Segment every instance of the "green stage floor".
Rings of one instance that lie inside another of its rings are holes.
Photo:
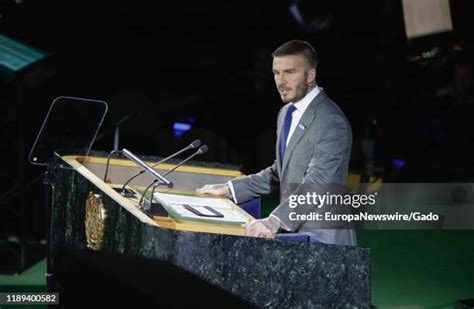
[[[453,308],[457,300],[469,298],[474,298],[474,231],[379,231],[357,231],[359,246],[371,248],[372,269],[371,276],[372,304],[380,308]]]
[[[16,275],[0,275],[0,293],[11,292],[30,292],[43,293],[47,291],[46,286],[45,276],[46,268],[46,260],[44,259],[20,274]],[[44,305],[0,305],[0,308],[13,308],[17,309],[22,308],[41,309],[47,307]]]
[[[39,262],[20,274],[16,275],[0,275],[0,292],[45,292],[46,290],[45,271],[46,273],[46,260],[44,259]]]

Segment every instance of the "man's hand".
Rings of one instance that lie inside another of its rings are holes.
[[[251,222],[241,225],[246,228],[245,233],[246,236],[259,237],[274,239],[276,234],[280,227],[280,223],[279,220],[272,216],[263,219],[255,220]]]
[[[231,195],[230,189],[228,184],[226,183],[224,184],[209,184],[195,190],[199,193],[202,193],[216,195],[224,195],[228,197]]]

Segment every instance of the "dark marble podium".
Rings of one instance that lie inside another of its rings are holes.
[[[173,305],[204,305],[219,306],[227,303],[238,307],[299,308],[370,308],[370,259],[368,249],[354,247],[273,240],[209,233],[178,231],[157,226],[146,216],[137,215],[119,203],[102,190],[94,180],[89,179],[77,170],[58,158],[59,167],[55,173],[56,182],[52,198],[51,260],[53,267],[53,288],[60,293],[64,303],[79,303],[84,304],[102,302],[113,304],[132,299],[138,304]],[[85,203],[89,192],[100,194],[107,212],[102,249],[93,251],[87,247],[85,227]]]

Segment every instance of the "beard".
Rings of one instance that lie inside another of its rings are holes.
[[[304,82],[303,82],[299,84],[298,84],[295,89],[295,94],[291,97],[281,97],[283,103],[296,102],[302,99],[308,93],[310,88],[308,84]]]
[[[309,91],[310,88],[308,84],[306,83],[301,83],[296,87],[296,91],[293,101],[296,102],[304,98]]]

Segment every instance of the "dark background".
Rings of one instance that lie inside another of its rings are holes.
[[[276,116],[282,105],[274,85],[271,70],[271,52],[285,41],[296,38],[310,41],[319,52],[318,83],[344,111],[352,126],[354,139],[350,172],[383,176],[385,182],[451,182],[470,181],[473,175],[473,134],[471,118],[473,114],[472,77],[473,22],[468,10],[469,0],[450,1],[454,31],[413,40],[405,38],[401,1],[384,0],[360,1],[302,1],[300,8],[307,25],[298,25],[289,12],[290,1],[149,1],[12,1],[0,0],[0,33],[49,54],[47,58],[21,74],[3,73],[0,82],[0,122],[2,167],[0,171],[0,238],[13,239],[19,230],[18,206],[22,197],[26,206],[26,238],[33,241],[44,238],[41,175],[44,169],[28,164],[27,156],[49,107],[55,98],[62,95],[103,100],[109,104],[109,111],[93,149],[108,151],[112,149],[115,124],[127,116],[132,116],[120,126],[120,145],[142,155],[166,156],[198,137],[211,148],[200,160],[238,165],[244,173],[256,172],[272,163],[274,156]],[[178,138],[171,125],[177,121],[193,124],[192,129]],[[375,150],[371,155],[362,145],[373,145]],[[432,56],[423,56],[434,48],[438,51]],[[18,103],[19,94],[23,99],[23,108]]]

